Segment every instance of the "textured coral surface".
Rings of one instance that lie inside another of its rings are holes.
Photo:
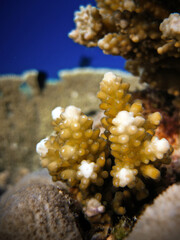
[[[172,2],[168,1],[155,0],[151,1],[141,0],[110,0],[96,0],[97,4],[97,8],[88,5],[87,7],[80,7],[80,11],[75,12],[75,17],[76,29],[70,32],[69,36],[76,42],[89,47],[97,46],[102,49],[105,54],[120,55],[128,60],[126,67],[133,73],[140,76],[142,80],[152,82],[157,85],[164,86],[164,83],[168,82],[167,71],[169,71],[174,80],[174,87],[179,73],[180,51],[179,34],[180,16],[179,14],[180,4],[178,0]],[[161,76],[156,74],[161,72]],[[173,80],[170,85],[173,86]]]
[[[164,240],[168,240],[170,239],[175,240],[179,240],[180,231],[179,227],[180,223],[180,197],[179,193],[180,189],[180,185],[175,184],[170,187],[154,201],[154,204],[146,208],[143,214],[139,219],[132,232],[126,240],[145,240],[143,239],[153,240],[157,239]]]
[[[36,172],[21,180],[16,186],[4,194],[0,202],[0,239],[5,240],[30,240],[34,239],[39,240],[56,240],[83,239],[78,228],[78,217],[80,213],[80,209],[63,188],[65,188],[62,183],[57,184],[53,184],[45,172]]]

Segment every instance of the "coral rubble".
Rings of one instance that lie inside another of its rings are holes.
[[[142,200],[149,194],[143,179],[149,179],[158,180],[160,177],[160,168],[162,164],[169,164],[172,149],[166,138],[160,139],[154,135],[155,131],[161,120],[161,116],[159,112],[152,113],[145,118],[143,114],[143,108],[140,100],[132,101],[132,97],[129,91],[129,84],[122,82],[122,78],[110,72],[105,74],[103,79],[100,84],[100,90],[97,95],[101,102],[100,107],[104,112],[105,116],[101,121],[105,130],[101,135],[99,129],[92,128],[93,120],[85,115],[80,109],[73,106],[69,106],[65,108],[57,107],[52,111],[52,115],[54,130],[52,134],[38,143],[36,149],[41,159],[41,163],[43,167],[47,167],[54,181],[62,180],[68,183],[78,200],[82,202],[86,214],[90,217],[103,213],[111,200],[113,209],[116,214],[124,214],[127,209],[123,206],[124,198],[128,198],[133,194],[137,200]],[[106,190],[107,195],[103,189]]]
[[[75,42],[82,44],[88,47],[92,47],[97,46],[102,49],[104,53],[114,55],[119,55],[127,59],[126,68],[134,74],[139,75],[143,81],[151,82],[162,87],[168,85],[169,77],[174,78],[174,85],[172,80],[170,85],[174,87],[180,73],[179,69],[180,55],[179,33],[180,17],[179,13],[180,7],[179,1],[177,0],[172,3],[168,1],[155,0],[151,1],[139,0],[96,0],[97,4],[97,8],[88,5],[87,7],[80,7],[80,11],[75,12],[75,16],[74,20],[76,24],[76,29],[71,31],[69,35]]]

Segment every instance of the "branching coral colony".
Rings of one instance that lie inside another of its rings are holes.
[[[129,87],[129,83],[123,83],[121,77],[117,76],[110,72],[104,74],[104,78],[100,84],[100,90],[97,95],[101,102],[100,107],[104,112],[105,116],[101,121],[105,131],[101,134],[99,129],[93,129],[93,120],[82,113],[80,109],[74,106],[69,106],[64,109],[60,107],[55,108],[52,112],[54,131],[50,136],[40,141],[37,145],[37,152],[40,156],[42,166],[47,168],[54,181],[62,180],[66,182],[74,191],[78,200],[83,204],[85,213],[89,217],[105,212],[110,206],[116,214],[124,215],[126,211],[125,204],[125,200],[131,195],[135,196],[138,201],[146,197],[148,193],[143,179],[150,178],[156,180],[160,178],[160,165],[170,163],[170,156],[172,149],[170,145],[166,139],[159,139],[155,135],[155,131],[161,120],[161,115],[157,112],[150,114],[146,120],[142,113],[143,107],[139,100],[133,102],[128,91]]]
[[[179,0],[170,1],[158,0],[153,0],[149,1],[145,0],[96,0],[97,4],[97,8],[90,5],[85,7],[81,6],[79,11],[75,12],[75,17],[76,29],[70,32],[69,36],[77,43],[90,47],[97,46],[102,49],[105,54],[119,55],[128,60],[126,66],[129,71],[136,75],[140,76],[141,80],[152,83],[157,86],[163,87],[174,83],[176,91],[177,87],[174,80],[179,81],[180,45],[180,7]],[[168,76],[170,76],[170,81],[168,82]]]

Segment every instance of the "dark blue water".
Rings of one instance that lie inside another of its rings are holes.
[[[88,48],[73,42],[67,35],[75,26],[73,21],[74,11],[79,9],[79,5],[86,5],[89,3],[95,5],[95,0],[10,0],[0,0],[0,74],[13,73],[19,74],[26,70],[33,69],[44,71],[47,73],[49,78],[56,78],[59,70],[66,68],[71,68],[81,66],[103,67],[107,67],[123,69],[124,63],[125,61],[120,57],[104,55],[100,49],[96,48]]]

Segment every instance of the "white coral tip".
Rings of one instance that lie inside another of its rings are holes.
[[[117,125],[117,131],[118,133],[122,133],[128,130],[125,128],[135,126],[139,127],[143,125],[145,121],[145,119],[143,117],[139,116],[134,117],[134,113],[133,112],[129,112],[124,110],[122,111],[120,111],[112,121],[112,122],[116,127]]]
[[[164,155],[165,154],[169,151],[170,147],[170,145],[168,141],[164,138],[163,137],[160,141],[158,137],[154,136],[151,141],[150,145],[149,146],[150,151],[152,151],[158,159],[162,159]]]
[[[64,112],[63,113],[63,117],[66,119],[74,120],[78,120],[81,114],[81,109],[76,107],[72,105],[71,105],[67,107],[66,107]]]
[[[130,169],[124,168],[122,168],[116,175],[117,179],[118,177],[120,181],[120,187],[124,187],[133,182],[135,179],[134,171]]]
[[[45,145],[46,141],[47,143],[48,138],[44,138],[46,139],[42,139],[36,146],[36,151],[39,155],[43,157],[47,154],[48,150],[48,149]]]
[[[93,172],[94,166],[95,165],[92,161],[92,163],[87,162],[89,161],[83,160],[81,163],[81,165],[79,167],[80,172],[82,176],[86,178],[90,178]]]
[[[104,212],[105,211],[105,207],[102,205],[101,204],[96,198],[90,198],[92,199],[88,200],[87,205],[84,210],[85,210],[86,215],[89,217],[91,217],[99,214]]]
[[[115,74],[111,72],[108,72],[104,74],[104,76],[103,81],[109,83],[113,82],[116,78],[116,75]]]
[[[56,119],[60,118],[61,113],[65,110],[61,107],[55,107],[57,108],[53,109],[51,113],[53,121],[54,120],[58,120]]]
[[[160,139],[162,140],[157,140],[156,143],[156,148],[158,152],[165,153],[170,149],[170,145],[168,141],[164,138]]]
[[[134,121],[133,112],[130,112],[123,110],[124,111],[120,111],[113,120],[112,123],[117,126],[125,127],[131,125],[133,122]]]

